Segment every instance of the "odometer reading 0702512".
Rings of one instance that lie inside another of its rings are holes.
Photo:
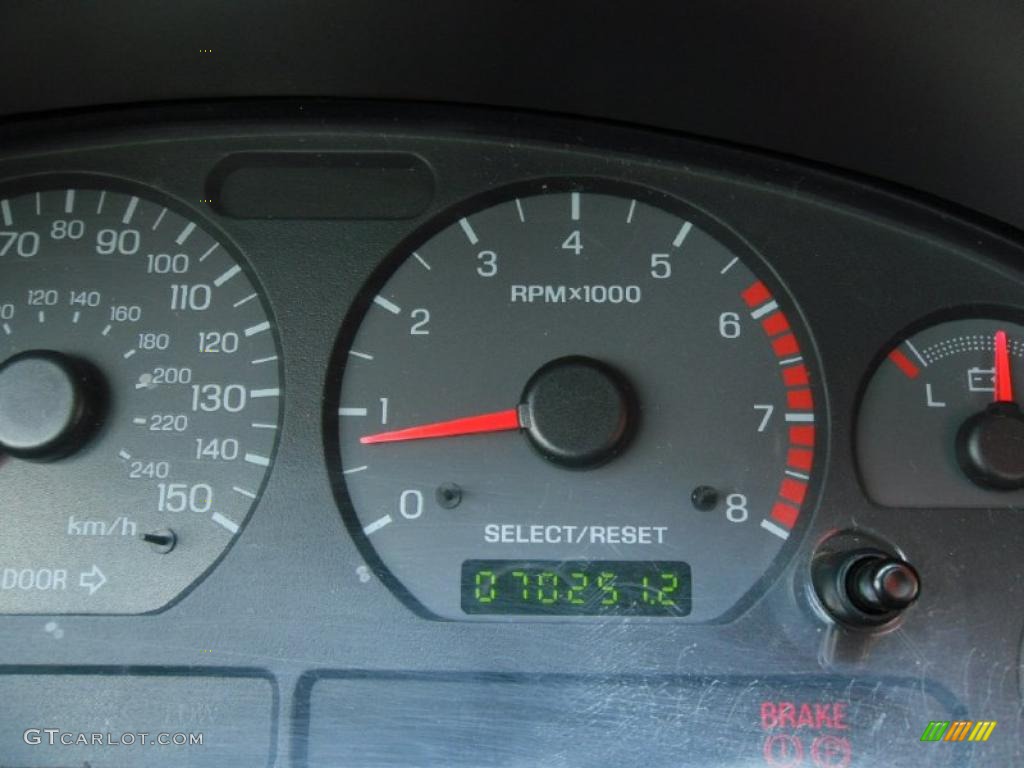
[[[0,511],[0,613],[135,613],[162,608],[208,571],[238,535],[261,491],[274,456],[281,398],[278,352],[273,326],[256,284],[228,244],[193,219],[142,191],[111,187],[101,179],[79,178],[0,192]]]
[[[449,218],[400,249],[401,263],[374,286],[343,335],[339,350],[340,396],[330,406],[338,440],[327,448],[336,468],[336,491],[346,519],[368,559],[399,593],[437,617],[481,620],[596,618],[617,615],[712,621],[739,605],[774,566],[811,494],[816,431],[813,365],[799,321],[754,254],[724,227],[662,195],[602,184],[518,189]]]

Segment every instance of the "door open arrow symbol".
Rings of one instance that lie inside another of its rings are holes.
[[[79,587],[89,589],[90,597],[108,581],[97,565],[93,564],[91,571],[86,571],[81,573]]]

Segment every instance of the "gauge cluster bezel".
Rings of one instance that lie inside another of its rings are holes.
[[[251,517],[229,554],[187,597],[159,614],[143,616],[0,616],[6,671],[46,668],[71,675],[85,667],[115,665],[120,668],[258,666],[281,687],[279,756],[301,752],[302,718],[314,718],[296,684],[305,677],[351,672],[382,678],[437,673],[483,679],[571,675],[592,680],[632,674],[649,686],[674,675],[713,680],[752,672],[788,677],[830,674],[865,680],[909,679],[942,689],[971,716],[1001,722],[984,755],[997,765],[1018,762],[1022,617],[1005,607],[1024,603],[1018,572],[1024,519],[1017,510],[884,511],[867,501],[854,468],[853,420],[865,373],[896,333],[945,306],[1019,306],[1024,295],[1024,237],[1004,225],[901,189],[787,159],[687,138],[592,122],[464,108],[306,102],[185,104],[24,118],[0,125],[0,178],[8,180],[48,173],[97,173],[161,189],[178,201],[208,200],[210,172],[236,153],[404,152],[421,159],[435,180],[430,204],[410,219],[242,219],[200,207],[201,217],[238,246],[262,284],[278,327],[287,392],[275,468]],[[324,457],[324,394],[342,326],[362,291],[406,239],[438,215],[493,188],[551,176],[624,179],[690,202],[739,231],[774,269],[804,314],[826,382],[831,438],[821,448],[821,501],[786,566],[756,600],[725,624],[684,626],[676,622],[508,623],[427,621],[396,598],[367,563],[343,524]],[[808,599],[811,555],[835,531],[853,528],[891,545],[921,572],[922,598],[883,633],[846,633]],[[701,738],[731,738],[726,717],[700,722]],[[923,723],[905,745],[888,745],[883,761],[897,762],[917,744]],[[585,652],[602,638],[601,654]]]

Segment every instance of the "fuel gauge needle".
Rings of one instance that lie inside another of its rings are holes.
[[[1015,402],[1013,390],[1008,339],[1006,332],[1001,330],[996,332],[995,337],[995,399],[996,403]]]
[[[496,412],[419,425],[402,429],[367,435],[360,438],[360,444],[374,444],[459,436],[517,430],[524,427],[521,421],[518,407]]]

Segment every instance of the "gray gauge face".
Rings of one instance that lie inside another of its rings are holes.
[[[275,453],[281,391],[276,334],[256,285],[233,253],[200,224],[158,201],[83,179],[73,187],[0,195],[0,588],[0,611],[12,613],[137,613],[162,608],[210,569],[239,533],[258,498]]]
[[[398,255],[405,258],[367,300],[364,313],[348,337],[337,414],[339,500],[368,558],[400,594],[435,616],[471,620],[582,620],[620,616],[705,621],[718,618],[740,603],[777,561],[809,497],[816,431],[811,362],[799,344],[798,315],[750,269],[754,257],[728,245],[694,214],[674,214],[646,196],[564,191],[522,195],[448,222]]]
[[[1021,388],[1024,384],[1024,325],[995,319],[968,318],[938,323],[905,338],[887,354],[873,375],[862,398],[857,429],[857,453],[860,472],[868,495],[879,504],[896,507],[986,508],[1024,505],[1024,419],[1021,415]]]

